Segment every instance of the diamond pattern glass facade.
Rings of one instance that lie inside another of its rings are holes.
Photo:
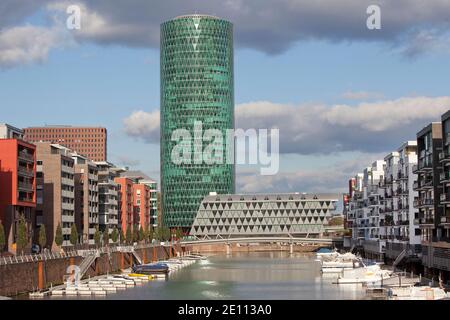
[[[234,193],[234,164],[228,164],[195,164],[174,164],[171,159],[172,148],[178,143],[171,140],[173,131],[177,129],[187,129],[194,138],[194,121],[201,121],[203,132],[208,129],[218,129],[226,137],[226,130],[234,128],[233,34],[231,23],[215,17],[202,15],[191,15],[179,17],[161,24],[161,180],[163,225],[170,227],[185,227],[188,231],[193,222],[202,199],[211,192],[222,194]]]
[[[207,236],[211,237],[218,236],[241,236],[245,237],[256,236],[275,236],[288,234],[301,237],[306,236],[317,237],[325,231],[325,226],[334,213],[339,198],[338,194],[294,194],[220,195],[208,195],[201,203],[198,213],[189,234],[200,237]]]

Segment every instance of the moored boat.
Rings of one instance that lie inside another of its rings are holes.
[[[163,263],[151,263],[153,264],[148,264],[133,266],[132,268],[132,272],[136,274],[152,275],[153,274],[167,274],[169,271],[169,267],[167,264]]]

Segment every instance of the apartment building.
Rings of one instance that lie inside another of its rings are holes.
[[[413,189],[417,176],[412,171],[414,165],[417,164],[417,141],[407,141],[400,146],[397,151],[389,153],[384,159],[386,163],[384,173],[384,180],[380,185],[385,189],[384,200],[384,214],[383,227],[385,228],[386,252],[386,258],[394,260],[404,251],[404,256],[410,260],[416,258],[421,254],[420,237],[420,229],[414,225],[414,220],[419,212],[413,205],[414,198],[417,197],[417,192]]]
[[[57,227],[60,225],[62,229],[63,239],[62,247],[71,247],[70,236],[72,226],[75,222],[75,185],[74,174],[75,176],[74,161],[72,158],[72,151],[63,146],[46,142],[40,142],[36,144],[36,165],[37,193],[36,216],[36,223],[37,227],[45,225],[47,240],[47,246],[56,251],[58,248],[54,240]]]
[[[133,223],[134,225],[133,216],[134,212],[133,189],[133,181],[126,177],[114,177],[114,182],[118,184],[119,188],[119,195],[118,199],[119,203],[118,209],[119,223],[121,229],[125,236],[127,229],[133,230]]]
[[[114,228],[119,228],[119,185],[114,180],[118,175],[114,165],[105,161],[100,162],[96,162],[98,170],[98,179],[99,201],[99,227],[102,232],[108,229],[110,235]]]
[[[27,236],[30,241],[34,236],[33,232],[34,212],[36,205],[36,147],[20,139],[20,130],[8,125],[2,125],[0,130],[3,138],[0,141],[0,220],[4,227],[7,241],[6,250],[15,253],[19,220],[22,215],[25,219],[27,227]]]
[[[158,225],[159,214],[158,213],[158,197],[157,182],[142,172],[140,171],[128,171],[128,170],[121,173],[121,177],[126,177],[132,180],[134,184],[142,185],[146,186],[149,192],[149,197],[146,201],[145,206],[149,206],[149,219],[148,224],[153,227],[157,227]]]
[[[72,153],[72,159],[74,160],[75,194],[75,221],[80,238],[79,243],[87,245],[95,245],[94,236],[96,230],[99,226],[99,201],[98,178],[98,169],[95,163],[84,157],[76,153]]]
[[[151,203],[150,198],[150,188],[148,185],[141,183],[133,183],[133,208],[134,214],[133,219],[135,227],[138,225],[144,230],[150,226],[150,207]]]
[[[367,256],[377,259],[382,260],[384,257],[386,242],[383,236],[385,236],[384,229],[380,229],[380,219],[381,199],[384,193],[383,189],[379,187],[379,182],[384,178],[384,169],[385,161],[381,160],[377,160],[370,166],[363,170],[363,201],[364,205],[362,210],[363,216],[357,220],[358,222],[358,228],[363,232],[359,232],[364,238],[362,245]]]
[[[450,110],[441,116],[441,123],[435,122],[430,124],[417,133],[417,138],[419,158],[415,171],[418,175],[418,180],[416,186],[418,194],[415,204],[419,211],[418,218],[416,222],[420,227],[422,231],[422,263],[425,268],[425,273],[429,276],[439,276],[445,281],[450,280],[450,169]]]
[[[0,124],[0,139],[16,139],[23,140],[24,138],[24,134],[23,130],[8,124],[5,123],[1,123],[3,124]]]
[[[107,129],[103,127],[83,127],[61,126],[45,126],[43,127],[30,127],[24,129],[24,139],[32,143],[41,142],[48,142],[62,145],[94,161],[107,161]]]
[[[414,202],[415,207],[419,210],[418,218],[422,236],[422,262],[425,268],[433,269],[434,252],[432,243],[440,236],[438,231],[443,209],[439,203],[440,196],[442,192],[442,185],[440,184],[441,168],[439,164],[439,155],[442,150],[442,128],[441,123],[431,123],[420,131],[417,134],[418,156],[419,154],[418,163],[414,168],[414,172],[418,175],[418,179],[414,189],[418,191],[418,197]]]
[[[349,193],[348,208],[347,213],[345,217],[346,223],[351,231],[352,235],[352,245],[358,246],[362,245],[358,239],[360,238],[358,234],[359,230],[357,224],[357,217],[362,216],[363,200],[363,190],[362,186],[363,174],[359,173],[354,177],[349,180]]]

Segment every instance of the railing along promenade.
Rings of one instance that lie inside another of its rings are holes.
[[[111,253],[118,252],[132,252],[137,249],[150,248],[154,246],[170,246],[176,244],[176,242],[165,242],[164,244],[158,243],[137,244],[133,245],[114,245],[91,249],[68,250],[59,252],[54,252],[50,251],[37,254],[30,254],[18,255],[4,256],[0,257],[0,265],[16,264],[20,263],[33,262],[74,257],[85,257],[89,255],[98,255]]]

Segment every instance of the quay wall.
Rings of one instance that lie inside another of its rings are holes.
[[[51,259],[43,261],[29,262],[0,265],[0,296],[13,296],[41,289],[46,289],[53,286],[62,284],[68,275],[67,268],[72,265],[80,265],[83,260],[81,256],[67,258]],[[91,266],[87,271],[83,279],[110,273],[117,273],[124,269],[131,268],[133,261],[133,257],[131,253],[121,252],[114,252],[110,254],[102,254]],[[140,256],[144,263],[167,259],[183,252],[192,251],[191,247],[177,245],[171,248],[167,246],[154,246],[145,248],[135,249],[135,252]]]

